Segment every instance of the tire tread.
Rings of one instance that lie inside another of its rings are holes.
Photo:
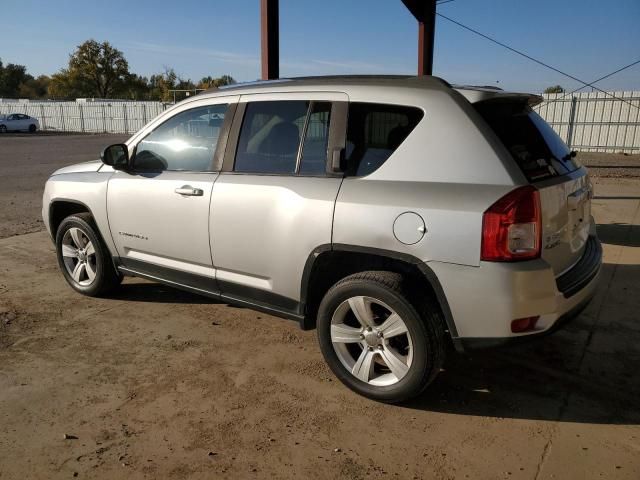
[[[425,297],[406,284],[406,279],[401,274],[389,271],[372,270],[355,273],[340,280],[329,289],[324,297],[328,297],[338,290],[342,288],[363,282],[372,283],[392,291],[397,295],[404,298],[416,312],[417,316],[422,320],[421,324],[426,331],[425,337],[429,343],[427,348],[428,356],[427,363],[429,367],[424,370],[422,379],[419,383],[420,387],[415,391],[404,396],[395,398],[391,400],[385,399],[378,399],[387,403],[399,403],[422,393],[435,378],[440,371],[444,363],[446,349],[445,332],[443,328],[444,320],[439,307],[430,296]]]
[[[95,247],[100,249],[102,262],[101,268],[103,273],[103,277],[95,289],[92,292],[81,290],[72,285],[72,287],[82,294],[92,296],[103,296],[114,290],[122,282],[122,277],[117,271],[113,263],[112,258],[106,246],[99,230],[91,214],[82,212],[84,213],[76,213],[67,217],[61,222],[56,235],[56,243],[61,230],[66,223],[70,221],[74,221],[85,224],[90,228],[97,239],[98,243]],[[64,267],[61,263],[60,267],[64,271]]]

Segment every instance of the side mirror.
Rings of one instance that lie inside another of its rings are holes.
[[[101,159],[104,164],[110,166],[116,170],[126,170],[129,163],[129,156],[127,144],[115,144],[107,147],[101,152]]]

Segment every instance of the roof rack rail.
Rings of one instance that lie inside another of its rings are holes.
[[[488,85],[459,85],[455,84],[451,86],[454,88],[463,89],[483,89],[487,90],[504,91],[502,88],[496,86]]]
[[[326,75],[306,76],[290,77],[291,80],[330,80],[334,79],[338,80],[343,79],[355,79],[353,80],[362,79],[405,79],[414,77],[413,75],[395,74],[341,74],[337,75]]]
[[[292,79],[286,78],[279,78],[281,79],[264,80],[260,80],[230,84],[221,86],[210,90],[216,89],[223,90],[221,89],[239,88],[256,86],[274,84],[287,82]]]

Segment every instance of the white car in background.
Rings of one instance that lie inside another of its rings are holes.
[[[16,114],[0,115],[0,133],[5,133],[11,131],[27,131],[33,133],[40,129],[39,121],[37,119],[24,114],[14,113]]]

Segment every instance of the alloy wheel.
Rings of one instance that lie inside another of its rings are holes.
[[[334,350],[343,366],[353,375],[361,381],[374,386],[389,386],[398,383],[408,373],[413,357],[413,342],[405,323],[395,311],[383,302],[375,298],[364,296],[355,296],[344,301],[336,308],[331,321],[331,340]]]
[[[65,267],[69,275],[78,285],[87,286],[93,282],[96,276],[96,255],[94,245],[86,234],[80,228],[72,227],[65,232],[62,241],[62,255]]]

